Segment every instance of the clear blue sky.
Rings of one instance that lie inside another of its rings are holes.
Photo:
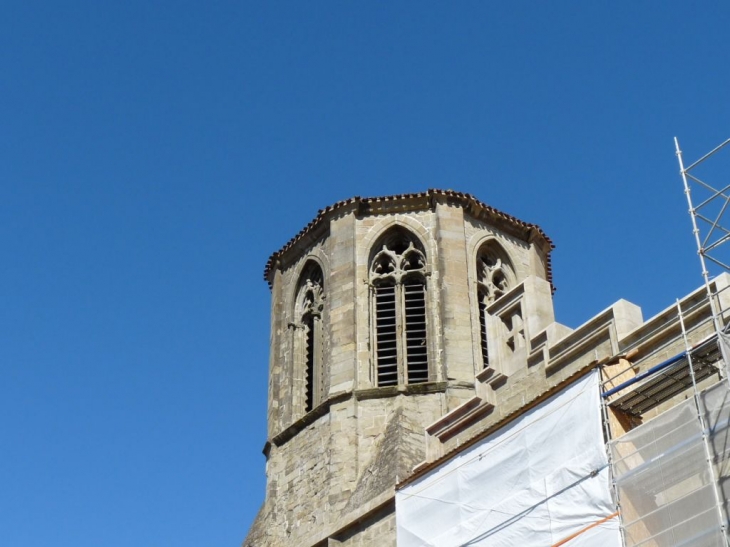
[[[621,297],[641,305],[647,318],[702,283],[671,138],[679,136],[687,159],[697,158],[730,135],[729,3],[575,2],[126,2],[5,0],[0,11],[0,546],[238,546],[263,499],[269,291],[261,276],[266,259],[327,205],[342,198],[449,188],[472,193],[487,203],[542,227],[558,246],[553,254],[557,320],[574,328]]]

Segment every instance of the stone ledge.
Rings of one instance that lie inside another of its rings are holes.
[[[502,373],[497,371],[494,367],[488,366],[476,375],[477,380],[483,383],[487,383],[493,389],[497,389],[506,383],[508,376]]]
[[[386,387],[380,387],[356,390],[354,393],[356,400],[364,400],[378,398],[384,398],[397,396],[400,392],[398,386],[388,386]]]
[[[527,364],[528,368],[532,368],[546,361],[545,352],[545,347],[541,347],[531,353],[527,358]]]
[[[448,382],[427,382],[425,383],[413,384],[405,386],[405,395],[411,395],[425,394],[432,393],[445,392],[448,386]]]
[[[369,399],[393,397],[399,395],[417,395],[424,394],[445,392],[449,386],[448,382],[426,382],[424,383],[412,384],[404,386],[392,386],[380,387],[356,390],[354,393],[356,400],[365,400]]]
[[[357,390],[353,392],[349,391],[341,391],[332,396],[274,436],[271,440],[267,440],[263,449],[264,455],[268,458],[272,445],[278,447],[285,444],[295,436],[318,419],[328,413],[332,404],[344,401],[354,396],[358,400],[393,397],[399,395],[416,395],[446,392],[449,382],[426,382],[402,386],[391,386]]]
[[[545,373],[547,377],[552,376],[569,364],[574,362],[576,357],[598,347],[602,341],[611,341],[610,325],[605,325],[604,327],[581,340],[574,346],[568,348],[557,357],[549,359],[545,367]],[[595,358],[590,363],[597,363],[599,359]]]
[[[474,397],[427,427],[426,428],[427,434],[438,439],[442,443],[446,441],[461,431],[470,424],[479,420],[494,410],[494,405],[478,397]]]
[[[474,382],[469,382],[457,380],[449,380],[447,383],[449,389],[465,389],[474,390],[475,386]]]
[[[681,327],[677,313],[677,305],[673,304],[652,317],[619,340],[619,351],[626,351],[636,348],[640,354],[639,359],[643,359],[665,345],[674,341],[681,333]],[[683,319],[688,333],[707,320],[711,312],[710,302],[707,298],[706,288],[702,286],[694,291],[680,301],[680,305],[683,311]]]
[[[301,431],[321,417],[328,413],[331,405],[348,399],[352,396],[351,392],[344,391],[336,394],[325,400],[319,405],[287,427],[267,442],[264,449],[268,459],[268,453],[272,444],[278,447],[283,445],[294,437]]]
[[[478,397],[473,397],[439,419],[430,425],[426,427],[426,432],[430,435],[436,435],[441,430],[448,427],[468,413],[469,411],[478,406],[482,399]]]

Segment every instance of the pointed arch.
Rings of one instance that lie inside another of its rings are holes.
[[[302,394],[304,412],[309,412],[321,402],[323,387],[324,334],[323,319],[325,296],[325,289],[324,278],[321,266],[315,260],[308,260],[303,269],[298,280],[295,304],[295,340],[294,351],[296,376],[301,378],[303,387]]]
[[[491,239],[486,241],[478,248],[476,259],[476,286],[480,332],[480,347],[484,369],[489,365],[488,328],[487,307],[515,285],[515,271],[508,254],[496,240]]]
[[[428,329],[426,309],[427,295],[427,261],[423,244],[413,233],[401,226],[394,226],[379,237],[371,250],[369,264],[369,279],[371,290],[372,327],[376,382],[379,387],[428,382],[429,378],[428,353]]]

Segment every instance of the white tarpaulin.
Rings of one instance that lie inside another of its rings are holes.
[[[613,470],[619,498],[623,508],[624,539],[627,547],[641,546],[646,547],[714,547],[727,545],[723,538],[712,470],[708,464],[702,429],[694,399],[690,398],[618,438],[611,443]],[[727,394],[726,384],[722,382],[702,394],[700,400],[703,405],[707,403],[706,417],[712,429],[711,434],[714,445],[720,447],[719,455],[725,451],[727,440],[722,430],[727,420],[714,418],[727,414],[724,404]]]
[[[616,508],[611,498],[606,455],[602,432],[598,376],[595,372],[578,381],[489,437],[462,452],[440,467],[397,492],[396,501],[397,543],[399,547],[440,547],[473,546],[506,547],[549,547],[555,545],[570,547],[621,547]]]

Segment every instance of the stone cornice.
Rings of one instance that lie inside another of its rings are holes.
[[[279,250],[273,253],[267,261],[264,272],[264,279],[271,287],[273,279],[273,271],[287,252],[301,242],[311,239],[312,235],[320,232],[324,224],[334,217],[351,212],[361,216],[433,209],[438,198],[445,198],[450,203],[461,206],[471,216],[503,227],[528,242],[535,242],[546,253],[547,259],[546,267],[547,279],[552,285],[552,274],[550,251],[554,246],[550,239],[539,226],[519,220],[480,201],[472,195],[451,190],[430,189],[425,192],[401,194],[387,196],[364,198],[358,196],[337,202],[319,211],[317,216]]]

